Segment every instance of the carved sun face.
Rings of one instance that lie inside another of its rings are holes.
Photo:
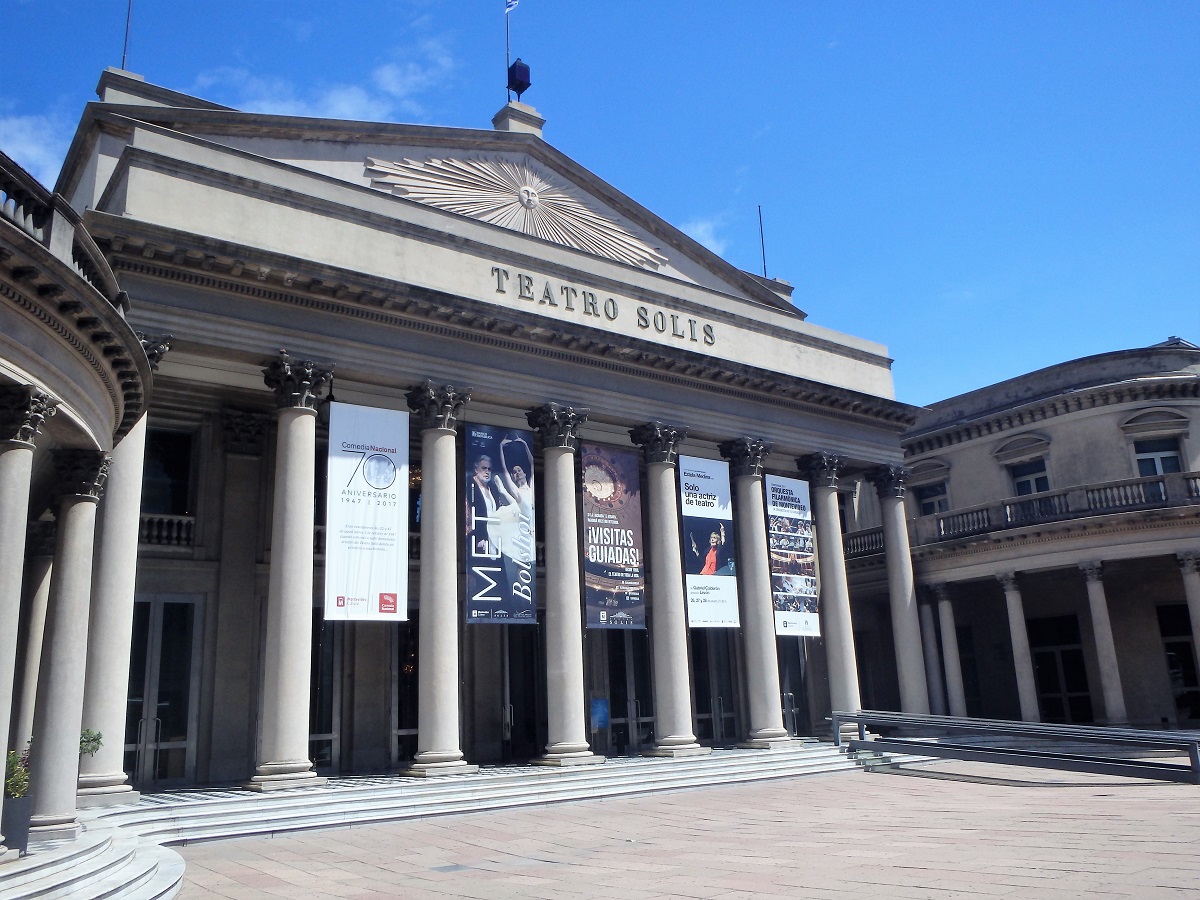
[[[539,205],[540,200],[538,192],[534,187],[524,186],[519,189],[519,195],[521,204],[527,209],[533,209]]]

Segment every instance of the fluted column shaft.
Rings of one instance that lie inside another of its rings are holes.
[[[937,638],[937,626],[935,622],[933,605],[927,602],[919,603],[919,615],[923,647],[926,678],[929,693],[931,714],[944,715],[948,712]]]
[[[875,471],[871,476],[878,493],[881,508],[892,626],[902,711],[915,714],[929,714],[929,698],[924,665],[917,601],[903,497],[909,470],[896,466],[888,466]]]
[[[87,670],[83,724],[104,736],[101,748],[92,756],[81,757],[78,802],[82,806],[137,802],[139,794],[129,786],[124,768],[124,748],[130,656],[135,600],[135,588],[142,481],[146,436],[146,419],[143,415],[114,449],[99,523],[87,655]]]
[[[1103,582],[1100,563],[1088,563],[1080,567],[1085,576],[1090,611],[1107,722],[1111,724],[1127,724],[1128,720],[1121,682],[1115,645]]]
[[[30,761],[33,808],[30,836],[45,839],[73,838],[79,834],[76,799],[85,679],[93,552],[97,504],[103,485],[109,457],[100,451],[60,450],[53,452],[61,492],[57,513],[57,540],[38,687]]]
[[[999,576],[1005,596],[1022,721],[1041,722],[1035,676],[1020,588],[1014,572]]]
[[[762,472],[772,445],[760,439],[743,438],[721,444],[720,453],[730,460],[736,501],[738,566],[737,571],[749,712],[748,747],[770,746],[789,739],[783,720],[774,616]]]
[[[943,657],[947,696],[950,715],[962,717],[967,715],[965,693],[953,606],[946,585],[937,585],[934,589],[937,601],[941,632]]]

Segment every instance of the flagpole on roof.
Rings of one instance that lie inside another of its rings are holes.
[[[121,66],[122,70],[126,69],[128,49],[129,47],[130,29],[132,12],[133,0],[128,0],[127,9],[127,16]]]
[[[506,64],[505,69],[507,73],[511,64],[510,37],[509,14],[516,6],[519,0],[505,0],[506,49]],[[512,99],[512,91],[510,85],[507,90],[507,99],[510,103]]]

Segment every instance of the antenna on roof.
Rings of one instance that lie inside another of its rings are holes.
[[[762,267],[763,279],[767,278],[767,271],[765,251],[765,241],[763,225],[762,209],[761,205],[757,205],[760,235],[760,244],[762,256]]]
[[[127,17],[124,40],[121,66],[122,70],[127,69],[127,59],[129,44],[131,19],[132,13],[133,0],[128,0],[127,9]]]

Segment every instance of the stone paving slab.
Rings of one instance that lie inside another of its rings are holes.
[[[857,772],[440,817],[394,823],[201,843],[176,848],[187,862],[183,900],[286,897],[307,899],[404,897],[416,900],[531,898],[596,898],[730,900],[768,897],[1025,898],[1200,897],[1200,786],[940,760],[894,774]]]

